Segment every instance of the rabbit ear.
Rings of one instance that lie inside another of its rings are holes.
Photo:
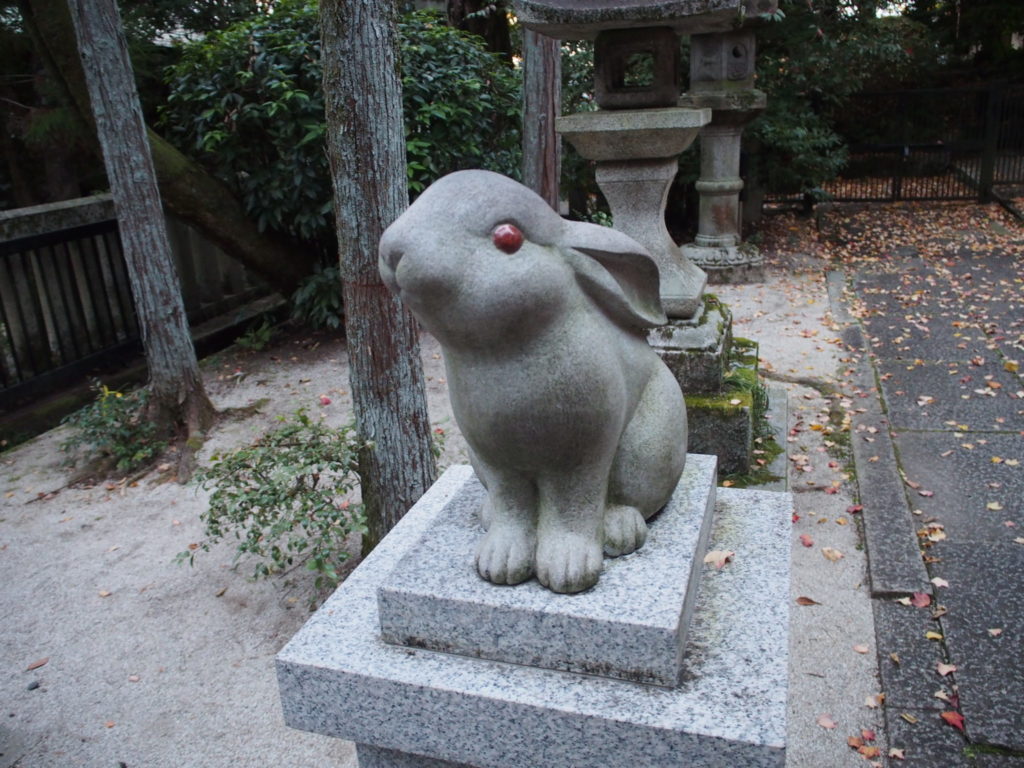
[[[667,321],[659,296],[660,278],[657,264],[638,243],[626,235],[612,229],[592,224],[565,220],[560,244],[568,250],[567,255],[582,289],[598,306],[615,320],[629,327],[649,328],[664,325]]]

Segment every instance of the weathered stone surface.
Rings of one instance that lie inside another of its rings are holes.
[[[961,708],[971,741],[1024,752],[1024,657],[1021,640],[1024,636],[1024,546],[1013,541],[1013,532],[1008,531],[1003,543],[949,543],[940,562],[934,569],[950,586],[937,590],[942,603],[950,610],[942,619],[950,661],[958,667],[955,673]],[[990,629],[1002,630],[994,637]]]
[[[904,759],[889,761],[894,765],[909,768],[966,768],[973,765],[966,752],[966,742],[957,730],[943,722],[936,711],[920,709],[898,709],[886,707],[886,729],[890,748],[904,749]],[[904,719],[903,714],[916,718],[916,722],[911,723]]]
[[[668,107],[653,109],[603,110],[560,116],[556,121],[556,130],[568,139],[584,158],[599,161],[647,160],[662,158],[675,158],[692,144],[702,126],[711,121],[711,109],[697,108]]]
[[[668,686],[678,683],[683,650],[702,569],[700,554],[705,550],[715,500],[716,462],[713,456],[690,455],[679,485],[665,509],[650,524],[647,544],[640,551],[607,561],[598,586],[572,597],[557,597],[533,582],[513,590],[479,580],[473,567],[473,550],[481,532],[477,514],[484,492],[477,482],[467,483],[461,494],[446,506],[426,535],[384,580],[377,593],[382,637],[386,642],[520,664],[585,673]]]
[[[594,56],[595,98],[601,109],[626,109],[668,107],[674,106],[682,87],[680,80],[680,36],[664,26],[642,29],[610,30],[600,33],[596,38]],[[650,74],[650,82],[643,80]]]
[[[698,445],[701,452],[718,456],[720,470],[723,474],[746,473],[751,469],[751,452],[753,448],[753,424],[754,410],[751,395],[747,392],[728,392],[730,393],[688,395],[686,399],[689,424],[694,426],[690,447]]]
[[[764,258],[757,247],[748,243],[723,247],[702,246],[692,243],[681,246],[684,256],[707,274],[709,284],[735,284],[764,282]]]
[[[706,298],[704,306],[693,321],[674,321],[648,332],[648,340],[676,378],[685,394],[720,392],[728,369],[731,340],[732,317],[727,307],[717,302],[710,304]]]
[[[643,0],[514,0],[514,10],[520,23],[543,34],[560,39],[591,39],[602,30],[642,27],[667,26],[678,33],[689,34],[732,31],[743,18],[753,19],[760,15],[773,13],[778,7],[778,0],[673,0],[662,2]]]
[[[996,434],[913,432],[897,434],[896,441],[901,463],[909,480],[920,485],[920,490],[933,495],[922,496],[910,488],[914,506],[922,510],[919,520],[933,519],[943,524],[947,539],[935,543],[932,548],[941,556],[948,545],[969,542],[1004,543],[1024,534],[1024,505],[1018,502],[1024,498],[1024,448],[1021,436],[1015,433]],[[1017,466],[1003,462],[994,463],[993,458],[1022,462]],[[998,503],[1002,509],[989,509],[988,503]],[[1007,527],[1007,520],[1015,527]]]
[[[1024,430],[1024,400],[1015,394],[1022,388],[1019,379],[992,360],[978,366],[959,363],[928,363],[918,364],[902,361],[880,360],[877,365],[890,419],[895,429],[951,429],[949,422],[966,425],[972,430]]]
[[[596,179],[610,206],[615,228],[639,242],[657,262],[660,276],[660,298],[668,318],[692,318],[699,309],[702,293],[707,279],[705,273],[685,258],[669,234],[664,219],[664,210],[669,188],[678,171],[677,155],[690,145],[700,127],[710,120],[710,110],[671,108],[590,112],[561,117],[556,122],[556,129],[568,139],[585,158],[597,160]]]
[[[872,600],[882,689],[886,694],[885,704],[888,709],[899,711],[910,709],[940,710],[949,707],[932,694],[943,688],[948,693],[952,693],[949,681],[944,681],[936,672],[936,664],[944,660],[941,644],[924,637],[927,631],[941,631],[940,623],[932,618],[933,605],[923,608],[902,605],[891,597]]]
[[[379,641],[376,590],[381,581],[426,533],[444,506],[471,479],[470,469],[463,467],[449,470],[286,646],[277,659],[284,717],[289,726],[390,749],[486,768],[550,768],[633,765],[639,759],[650,768],[688,765],[782,766],[786,724],[789,533],[792,500],[788,494],[721,489],[709,547],[735,552],[733,560],[718,570],[706,565],[685,660],[684,682],[672,689],[392,646]]]
[[[876,398],[870,397],[859,401],[864,412],[854,411],[852,419],[852,447],[858,473],[857,482],[863,508],[864,533],[869,555],[868,563],[873,596],[909,593],[929,588],[928,576],[921,558],[915,534],[917,526],[907,505],[903,482],[899,474],[888,423]],[[874,371],[866,360],[862,359],[855,369],[854,385],[859,391],[868,392],[874,387]],[[864,349],[864,340],[858,326],[849,326],[843,333],[843,340],[851,349]]]
[[[482,517],[487,529],[477,549],[477,572],[494,583],[517,584],[533,576],[555,592],[579,592],[595,584],[601,571],[603,554],[628,554],[644,544],[647,520],[666,504],[682,471],[686,453],[685,405],[676,380],[646,342],[646,330],[666,322],[659,297],[659,270],[642,245],[616,230],[561,219],[538,195],[508,178],[485,171],[461,171],[434,182],[382,236],[379,268],[384,280],[443,346],[453,413],[469,445],[473,464],[488,493]]]

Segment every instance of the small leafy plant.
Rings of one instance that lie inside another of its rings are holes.
[[[318,270],[305,278],[292,297],[292,317],[303,325],[313,329],[339,329],[342,324],[343,315],[342,284],[339,266],[335,265]]]
[[[236,344],[246,350],[257,352],[262,350],[271,342],[276,331],[270,319],[265,316],[260,323],[251,325],[242,336],[238,337],[235,341]]]
[[[282,426],[259,437],[253,443],[230,454],[214,456],[210,465],[197,470],[196,481],[205,489],[212,491],[208,508],[202,515],[207,538],[179,554],[176,560],[193,562],[196,553],[231,535],[239,540],[235,559],[253,555],[258,559],[253,578],[267,577],[301,563],[317,574],[316,589],[324,589],[340,582],[338,566],[350,556],[344,544],[351,533],[367,531],[361,505],[351,504],[346,497],[359,484],[356,472],[358,451],[364,446],[350,425],[337,430],[309,417],[303,408],[290,419],[282,418]]]
[[[74,430],[73,434],[61,444],[61,449],[72,454],[67,463],[74,465],[83,456],[99,471],[113,469],[127,473],[144,466],[152,461],[166,449],[168,443],[159,439],[157,425],[145,416],[149,395],[148,389],[140,389],[127,393],[111,389],[97,380],[92,386],[97,395],[95,401],[65,418],[62,422]]]

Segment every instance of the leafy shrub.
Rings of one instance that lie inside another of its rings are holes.
[[[326,152],[317,3],[282,0],[271,14],[259,15],[184,46],[180,62],[166,71],[170,94],[160,116],[160,127],[171,142],[202,163],[235,190],[258,225],[315,243],[326,258],[334,256],[330,177]],[[446,26],[438,14],[418,12],[404,16],[399,26],[410,188],[414,194],[445,172],[479,166],[517,176],[519,164],[520,80],[518,74],[482,47],[480,39]]]
[[[447,26],[439,14],[422,11],[406,15],[400,23],[402,78],[410,192],[417,193],[445,173],[466,168],[483,168],[519,178],[521,159],[521,80],[519,72],[511,69],[494,54],[485,50],[479,38]]]
[[[306,277],[292,296],[292,317],[305,326],[315,329],[337,329],[341,327],[343,314],[340,270],[338,266],[331,266],[319,270]]]
[[[264,317],[260,322],[251,324],[249,328],[239,337],[234,341],[238,346],[244,349],[252,351],[260,351],[266,347],[270,342],[275,334],[276,330],[270,318]]]
[[[145,416],[149,392],[145,388],[126,394],[109,388],[98,381],[92,386],[98,397],[94,402],[61,420],[75,431],[61,446],[62,450],[73,454],[69,461],[72,465],[82,454],[99,469],[114,468],[122,472],[129,472],[148,464],[166,449],[167,443],[158,439],[157,424]]]
[[[363,445],[350,427],[335,429],[313,420],[301,409],[289,420],[282,417],[282,426],[261,436],[251,444],[230,454],[214,456],[210,465],[197,470],[196,479],[203,489],[211,490],[208,509],[201,515],[207,538],[178,555],[178,560],[192,562],[198,550],[208,551],[214,543],[233,535],[239,541],[235,557],[252,556],[257,558],[254,579],[280,572],[299,562],[317,574],[316,587],[320,589],[339,583],[338,566],[349,557],[344,543],[352,532],[366,532],[361,505],[351,505],[344,497],[359,484],[356,473],[357,453]]]

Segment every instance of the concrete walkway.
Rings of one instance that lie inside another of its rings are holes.
[[[971,253],[951,242],[943,253],[925,259],[907,256],[830,275],[830,290],[852,355],[841,379],[851,409],[853,447],[863,513],[888,743],[906,756],[899,765],[1001,767],[1024,766],[1024,385],[1018,365],[1024,364],[1024,259],[1017,253]]]

